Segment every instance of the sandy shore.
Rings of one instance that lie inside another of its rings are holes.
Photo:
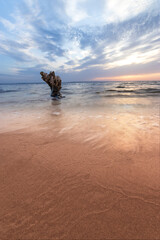
[[[93,148],[89,143],[75,141],[65,135],[56,137],[52,134],[48,134],[45,130],[35,132],[29,132],[17,131],[0,134],[0,161],[1,165],[0,172],[0,205],[1,209],[0,228],[0,233],[1,239],[92,239],[160,239],[160,184],[159,146],[155,144],[151,147],[149,145],[134,151],[117,150],[111,147],[104,151],[100,148]]]

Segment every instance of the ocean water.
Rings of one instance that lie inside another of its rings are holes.
[[[108,107],[108,105],[117,104],[119,106],[121,99],[126,99],[126,106],[130,99],[139,99],[138,102],[144,103],[145,99],[151,100],[151,104],[157,103],[160,96],[160,81],[140,82],[120,82],[115,82],[70,82],[68,83],[64,82],[62,86],[62,91],[63,99],[59,100],[59,103],[64,107],[78,108],[85,107],[89,108],[96,107],[98,108],[104,106]],[[50,94],[50,90],[47,84],[43,83],[33,84],[0,84],[0,110],[6,109],[10,110],[34,107],[39,107],[48,105],[51,101]],[[141,102],[140,98],[144,99]]]
[[[12,84],[0,85],[0,132],[4,132],[27,129],[35,131],[42,129],[48,129],[53,133],[61,135],[66,133],[73,134],[72,137],[83,139],[84,142],[90,142],[94,143],[97,141],[102,142],[107,144],[107,139],[113,139],[117,141],[124,141],[124,145],[131,141],[135,141],[140,131],[142,135],[147,132],[151,135],[159,131],[160,107],[160,81],[140,82],[120,82],[83,82],[63,83],[62,87],[62,91],[63,98],[59,100],[52,100],[50,96],[50,90],[47,84],[43,83],[39,84]]]

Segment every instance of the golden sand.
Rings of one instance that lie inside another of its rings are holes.
[[[160,191],[159,136],[158,127],[155,127],[150,118],[150,124],[146,121],[146,126],[141,121],[139,126],[137,120],[132,117],[132,128],[127,116],[124,122],[125,115],[118,119],[113,119],[110,122],[107,117],[102,119],[100,116],[95,119],[96,125],[91,115],[92,121],[88,120],[84,123],[83,119],[71,129],[69,127],[71,123],[58,120],[54,121],[54,125],[48,129],[43,128],[33,131],[28,131],[21,130],[3,133],[0,134],[0,160],[1,164],[0,173],[0,205],[1,209],[0,228],[0,233],[1,239],[47,239],[151,239],[160,239]],[[85,125],[90,126],[90,131],[87,132],[87,127]],[[56,131],[50,130],[56,127]]]

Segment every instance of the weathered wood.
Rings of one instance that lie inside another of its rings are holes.
[[[55,75],[55,72],[53,71],[48,74],[43,72],[40,72],[41,76],[41,77],[43,80],[44,81],[48,84],[51,90],[51,97],[62,97],[61,92],[60,94],[61,87],[62,89],[61,85],[62,81],[60,77]]]

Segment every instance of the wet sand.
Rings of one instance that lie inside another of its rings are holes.
[[[61,131],[58,135],[50,129],[41,129],[33,131],[27,131],[21,130],[6,132],[0,134],[0,161],[1,165],[0,172],[0,206],[1,210],[0,225],[0,233],[1,239],[47,239],[142,239],[160,239],[160,191],[159,134],[158,129],[153,126],[152,132],[143,131],[141,124],[141,130],[132,128],[125,124],[122,126],[123,121],[115,124],[116,120],[111,122],[113,131],[106,133],[108,137],[98,138],[98,134],[95,142],[95,133],[87,135],[86,128],[81,127],[81,132],[77,130],[73,136],[66,131],[66,127],[58,126]],[[97,119],[101,123],[102,133],[104,124]]]

